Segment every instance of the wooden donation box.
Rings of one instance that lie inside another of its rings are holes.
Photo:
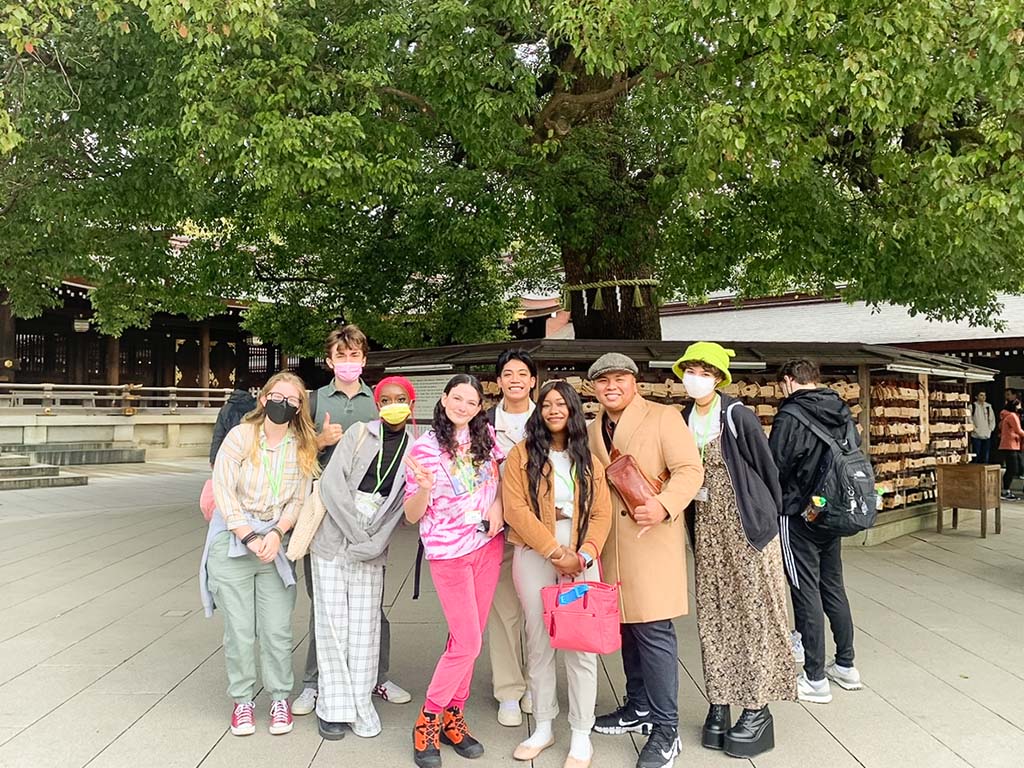
[[[981,537],[987,537],[988,509],[995,509],[995,534],[1001,533],[1001,467],[997,465],[967,464],[948,464],[937,466],[937,532],[941,533],[943,529],[943,513],[945,508],[952,508],[952,528],[958,528],[959,509],[979,509],[981,518]]]

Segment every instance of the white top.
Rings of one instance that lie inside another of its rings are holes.
[[[718,438],[721,432],[721,407],[722,401],[720,396],[716,396],[709,414],[703,415],[699,414],[695,404],[689,418],[689,426],[699,449],[703,449],[706,445]]]
[[[575,501],[575,479],[572,472],[572,464],[567,452],[551,450],[549,456],[553,471],[554,495],[554,500],[557,518],[572,519]]]
[[[525,429],[526,423],[536,407],[535,403],[529,401],[527,410],[522,413],[509,413],[504,408],[504,400],[497,407],[495,414],[495,431],[498,444],[506,455],[511,452],[512,448],[525,438]]]

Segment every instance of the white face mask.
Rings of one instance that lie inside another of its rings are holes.
[[[712,377],[702,376],[691,373],[685,373],[683,377],[683,384],[688,396],[695,400],[699,400],[705,398],[715,390],[716,384],[716,380]]]

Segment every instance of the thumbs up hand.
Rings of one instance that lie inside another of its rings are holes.
[[[341,440],[343,433],[343,429],[339,424],[332,424],[329,411],[325,416],[322,430],[317,440],[318,449],[322,450],[327,447],[335,445]]]

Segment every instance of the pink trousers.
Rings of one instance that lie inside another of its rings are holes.
[[[448,626],[449,636],[446,648],[436,666],[426,694],[425,708],[428,712],[439,713],[452,706],[463,708],[470,695],[470,688],[476,660],[482,649],[482,639],[499,577],[504,549],[504,536],[498,535],[483,547],[468,555],[450,560],[430,560],[429,564],[432,578]]]

